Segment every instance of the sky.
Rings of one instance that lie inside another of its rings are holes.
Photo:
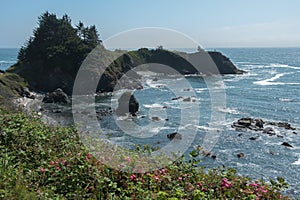
[[[38,18],[43,12],[48,11],[56,14],[60,17],[66,13],[70,16],[74,25],[81,21],[86,25],[91,25],[95,24],[99,32],[101,39],[104,40],[120,32],[136,28],[149,27],[158,27],[170,29],[183,33],[194,39],[205,48],[236,47],[300,47],[300,0],[294,0],[190,0],[186,1],[180,0],[94,0],[78,1],[80,0],[1,0],[0,21],[0,48],[20,48],[32,34],[33,30],[37,25]]]

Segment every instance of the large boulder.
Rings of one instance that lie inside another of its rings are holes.
[[[54,91],[50,93],[47,93],[43,99],[43,103],[59,103],[66,104],[70,102],[70,101],[67,95],[62,89],[59,88]]]
[[[118,108],[116,110],[116,114],[120,116],[121,115],[127,115],[125,114],[130,113],[132,115],[136,115],[136,111],[137,113],[139,109],[139,104],[134,95],[130,92],[126,92],[122,94],[118,101]]]

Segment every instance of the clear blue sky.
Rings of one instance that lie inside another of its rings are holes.
[[[122,31],[134,28],[149,27],[162,27],[176,30],[185,33],[196,40],[205,47],[290,47],[295,46],[300,47],[300,0],[294,0],[191,0],[187,1],[179,0],[94,0],[79,1],[75,0],[1,0],[0,21],[0,47],[20,47],[29,37],[32,33],[33,28],[37,26],[37,17],[47,10],[60,16],[66,13],[70,16],[74,25],[80,20],[87,25],[95,24],[103,40]]]

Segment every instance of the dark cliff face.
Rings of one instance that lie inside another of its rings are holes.
[[[118,80],[123,78],[123,83],[122,87],[129,88],[141,88],[141,83],[138,81],[139,77],[136,73],[130,70],[143,64],[152,63],[156,63],[169,66],[179,73],[184,75],[187,74],[242,74],[244,71],[237,69],[233,63],[226,57],[219,52],[199,52],[190,54],[182,52],[173,52],[161,49],[151,50],[145,48],[134,51],[130,51],[125,53],[108,51],[101,47],[101,53],[104,53],[101,56],[97,55],[95,63],[87,71],[89,79],[99,79],[99,74],[102,74],[96,90],[99,92],[111,92],[115,87]],[[30,88],[36,90],[44,92],[51,92],[58,88],[62,88],[67,94],[71,95],[73,90],[73,85],[78,71],[78,67],[74,67],[70,72],[70,68],[65,68],[59,65],[55,67],[40,66],[38,62],[24,64],[18,63],[7,71],[19,74],[21,76],[29,83]],[[102,66],[103,70],[96,69],[103,58],[103,57],[108,58],[112,61],[109,67],[105,66]],[[165,73],[166,71],[161,66],[155,67],[150,65],[144,69],[160,73]],[[89,81],[83,80],[83,85]],[[126,73],[130,71],[130,77]],[[84,93],[92,91],[83,91]]]
[[[239,69],[231,62],[229,58],[223,55],[222,53],[218,52],[209,51],[208,53],[213,60],[217,67],[221,75],[222,74],[242,74],[246,72],[244,71]]]

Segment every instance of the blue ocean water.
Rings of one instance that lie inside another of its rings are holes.
[[[139,116],[133,121],[138,125],[145,128],[149,137],[141,137],[127,133],[124,127],[119,127],[115,119],[109,118],[100,122],[105,131],[109,133],[111,141],[128,148],[136,144],[149,144],[163,148],[169,144],[166,134],[176,131],[183,132],[180,127],[183,114],[188,112],[183,129],[187,130],[191,127],[195,127],[194,121],[195,112],[181,100],[176,101],[172,100],[176,95],[170,90],[170,86],[174,86],[179,94],[185,98],[192,94],[182,82],[183,79],[188,80],[192,87],[199,105],[199,123],[196,127],[198,132],[187,152],[193,150],[194,146],[203,144],[205,137],[213,127],[210,123],[212,115],[225,114],[224,120],[217,122],[221,127],[220,136],[211,153],[217,155],[216,161],[206,156],[200,164],[209,168],[223,165],[237,169],[238,173],[256,179],[263,179],[267,181],[279,177],[284,177],[291,187],[285,193],[300,197],[300,94],[300,48],[262,48],[258,49],[252,48],[238,49],[216,49],[226,55],[235,63],[237,67],[248,72],[243,75],[227,75],[222,77],[222,81],[216,84],[216,91],[223,83],[226,97],[225,106],[216,108],[217,112],[212,114],[212,101],[210,92],[215,89],[208,88],[206,82],[202,77],[192,76],[177,78],[156,77],[159,80],[153,80],[153,76],[146,77],[144,83],[144,89],[134,92],[140,104]],[[290,131],[275,128],[275,132],[284,138],[248,131],[237,131],[231,127],[231,123],[243,117],[261,118],[266,121],[287,122],[298,129],[299,133],[295,134]],[[158,116],[163,119],[169,119],[161,123],[151,121],[152,116]],[[292,144],[294,148],[287,148],[281,145],[284,141]],[[236,156],[240,152],[244,152],[245,156],[242,160]],[[248,140],[254,136],[261,136],[256,141]],[[108,105],[116,106],[108,101]],[[111,102],[117,102],[116,98]]]
[[[216,50],[220,51],[232,60],[237,67],[248,72],[242,75],[230,75],[222,76],[222,80],[215,83],[215,88],[208,88],[204,78],[199,76],[175,77],[157,77],[155,81],[152,75],[144,75],[144,89],[135,91],[135,95],[140,104],[140,110],[138,116],[132,120],[141,127],[147,127],[145,131],[148,135],[141,137],[124,133],[117,123],[115,117],[109,116],[100,121],[101,127],[109,137],[110,141],[122,146],[130,148],[137,144],[148,144],[161,147],[168,145],[169,141],[166,134],[176,131],[182,132],[182,128],[187,130],[191,127],[196,128],[197,133],[187,152],[191,150],[197,145],[202,145],[206,135],[213,127],[211,120],[213,115],[223,114],[225,118],[218,122],[220,134],[216,143],[212,149],[212,154],[218,155],[216,160],[209,157],[203,158],[201,164],[209,168],[223,165],[237,169],[239,174],[248,176],[254,179],[275,179],[279,176],[284,178],[291,186],[285,193],[295,196],[300,196],[300,70],[300,48],[225,48]],[[284,137],[271,136],[250,131],[237,131],[231,127],[231,123],[242,117],[262,118],[267,121],[287,122],[297,129],[298,134],[275,128],[276,134]],[[17,49],[0,49],[0,68],[5,69],[16,61]],[[213,100],[210,93],[212,89],[217,89],[224,87],[226,98],[223,106],[215,108],[216,112],[212,113],[212,106]],[[199,105],[196,110],[191,110],[190,104],[186,103],[181,100],[171,100],[178,95],[171,91],[171,87],[175,88],[176,92],[185,98],[190,97],[196,100]],[[115,106],[117,99],[102,98],[97,100],[99,106]],[[154,123],[150,116],[157,116],[168,121],[162,120]],[[287,148],[281,145],[282,141],[290,143],[295,148]],[[192,92],[183,83],[184,79],[188,81],[192,87]],[[242,152],[246,155],[241,160],[235,155]],[[199,110],[199,118],[197,124],[193,121]],[[248,140],[253,136],[261,136],[256,141]],[[184,127],[181,127],[183,114],[185,118]]]
[[[19,49],[15,48],[0,48],[0,68],[1,70],[5,70],[9,67],[17,62],[17,57]]]

